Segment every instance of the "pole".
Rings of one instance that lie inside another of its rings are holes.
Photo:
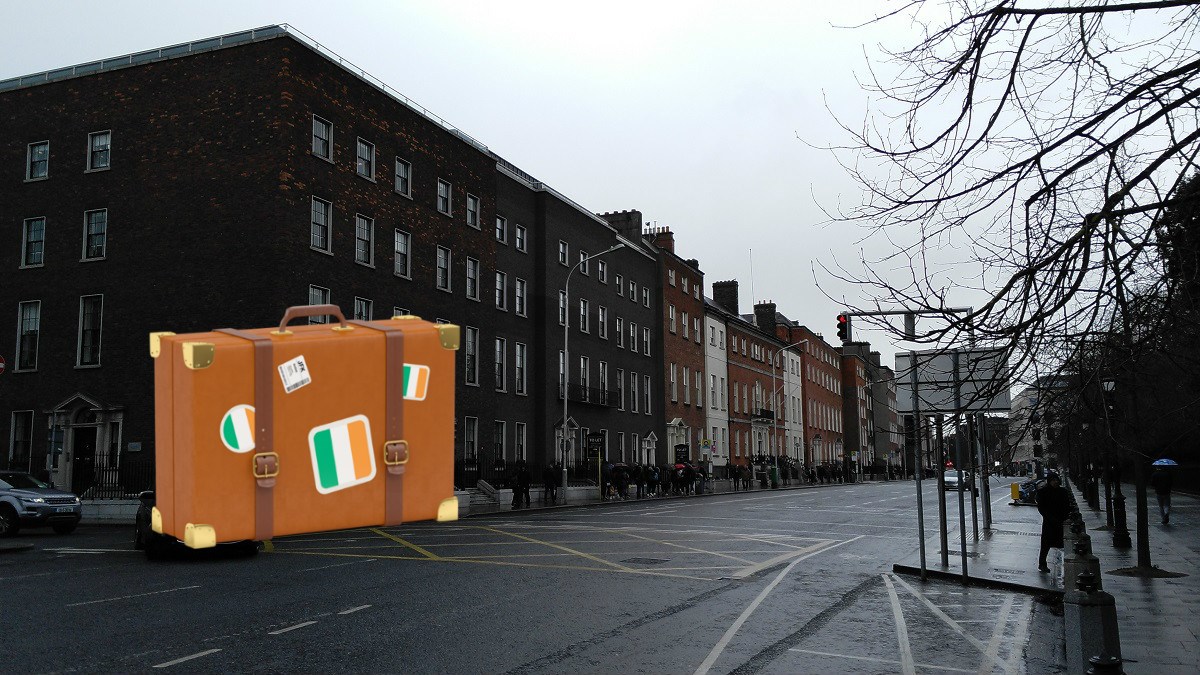
[[[570,445],[568,438],[569,428],[568,419],[569,383],[570,376],[569,339],[569,328],[571,311],[569,293],[569,283],[574,272],[579,266],[592,259],[624,247],[625,243],[618,243],[604,251],[581,258],[569,271],[564,284],[564,325],[563,393],[562,444],[561,454],[562,458],[561,485],[559,504],[566,504],[566,494],[568,478],[567,471],[568,452]],[[603,484],[600,488],[603,497]]]
[[[981,477],[981,471],[977,460],[976,443],[976,436],[977,430],[974,423],[974,416],[968,414],[966,418],[967,442],[967,454],[973,457],[970,475],[976,477]],[[973,537],[976,542],[979,538],[979,510],[974,478],[971,481],[971,496]]]
[[[985,529],[990,530],[992,525],[990,491],[990,472],[992,461],[987,450],[987,417],[985,413],[979,413],[979,454],[981,458],[983,482],[981,486]]]
[[[915,476],[916,488],[920,557],[920,570],[922,582],[927,579],[927,572],[922,482],[922,463],[921,458],[919,404],[917,368],[917,358],[915,350],[910,350],[910,363],[911,371],[910,375],[912,407],[912,436],[916,465]]]
[[[941,554],[941,563],[944,568],[949,568],[948,555],[948,527],[945,496],[945,463],[943,459],[944,451],[944,417],[940,412],[937,416],[937,426],[936,435],[938,458],[937,466],[938,496]]]
[[[956,457],[955,461],[958,473],[958,497],[962,582],[965,586],[969,583],[965,534],[965,502],[962,488],[964,486],[962,465],[963,461],[962,452],[962,445],[957,428],[961,410],[961,391],[959,373],[959,352],[956,348],[953,352],[955,411],[954,419],[955,425],[955,447]]]

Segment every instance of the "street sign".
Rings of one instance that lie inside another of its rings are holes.
[[[678,444],[674,447],[675,455],[675,461],[678,463],[684,463],[690,461],[690,449],[688,444]]]
[[[920,412],[929,414],[938,413],[953,413],[961,409],[974,412],[1007,411],[1010,407],[1008,387],[1002,385],[1007,382],[1008,371],[1002,350],[977,349],[972,350],[930,350],[915,353]],[[895,357],[898,413],[912,413],[912,359],[909,353],[898,353]],[[958,398],[956,403],[956,382]]]

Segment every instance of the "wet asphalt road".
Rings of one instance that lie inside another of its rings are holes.
[[[917,549],[914,485],[892,482],[621,503],[590,507],[505,513],[443,525],[419,524],[276,539],[270,551],[248,559],[218,554],[151,563],[129,549],[133,528],[85,527],[66,537],[32,531],[18,536],[35,550],[0,556],[0,600],[6,633],[0,672],[171,672],[816,673],[1043,673],[1058,668],[1062,624],[1029,596],[892,575],[890,564]],[[931,533],[936,524],[933,489],[926,488],[926,513]],[[957,497],[950,495],[950,522],[957,522]],[[999,509],[1007,497],[1000,486],[992,494]]]

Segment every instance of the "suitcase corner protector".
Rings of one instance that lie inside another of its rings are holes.
[[[452,496],[442,500],[439,506],[437,516],[437,522],[444,522],[457,521],[459,514],[459,505],[457,496]]]
[[[215,547],[217,542],[215,529],[210,525],[187,523],[185,527],[184,540],[185,545],[192,549],[209,548]]]
[[[187,368],[194,370],[207,368],[213,363],[215,356],[215,345],[211,343],[201,342],[184,342],[182,346],[184,362]]]
[[[443,348],[449,350],[457,350],[460,348],[461,334],[460,326],[453,324],[438,324],[438,329],[441,342]]]
[[[151,508],[151,527],[152,531],[158,534],[163,534],[162,516],[160,511],[159,511],[156,506]]]
[[[150,356],[153,358],[157,358],[161,353],[161,337],[174,336],[175,332],[165,331],[158,331],[149,333],[149,344]]]

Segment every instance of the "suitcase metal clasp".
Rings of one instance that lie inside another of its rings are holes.
[[[409,461],[409,451],[407,441],[401,440],[385,441],[384,448],[384,462],[388,467],[388,471],[392,473],[401,473],[404,469],[404,465]]]
[[[258,453],[253,456],[253,462],[252,471],[256,479],[260,481],[269,481],[273,485],[273,479],[279,474],[278,461],[278,454],[274,452],[269,452],[265,453]],[[270,487],[270,485],[265,485],[265,487]]]

